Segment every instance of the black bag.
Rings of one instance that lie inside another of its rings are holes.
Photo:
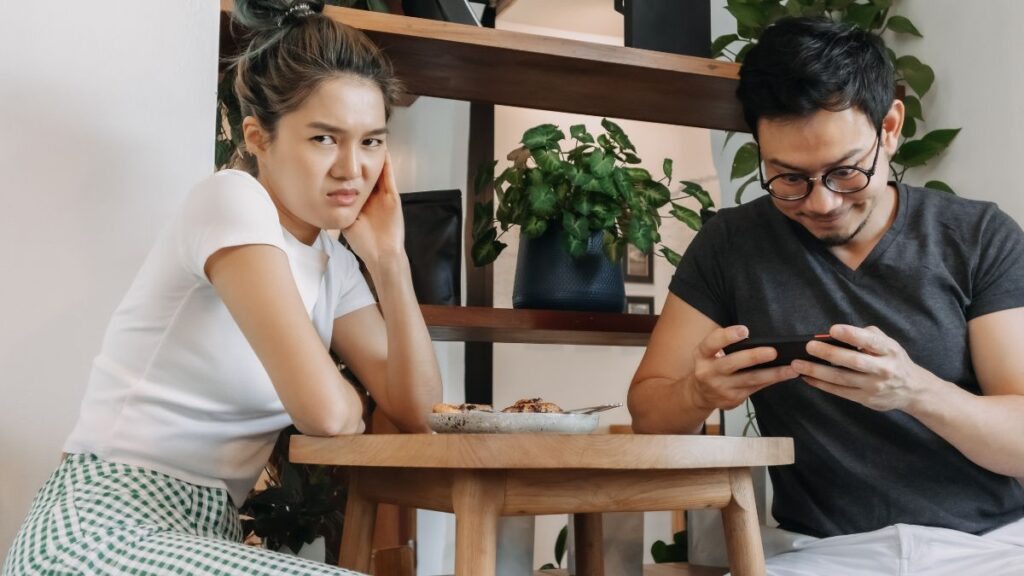
[[[406,193],[400,194],[405,224],[405,245],[411,268],[413,285],[418,301],[422,304],[431,304],[457,306],[461,304],[462,228],[462,196],[460,190],[441,190],[425,192]]]

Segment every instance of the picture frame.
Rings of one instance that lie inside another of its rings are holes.
[[[625,282],[635,283],[654,284],[654,257],[653,250],[650,254],[645,254],[635,247],[631,245],[627,245],[626,250],[621,263]]]
[[[654,296],[626,296],[626,314],[634,314],[647,315],[654,314]]]

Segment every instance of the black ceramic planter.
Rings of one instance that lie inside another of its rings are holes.
[[[587,252],[579,258],[570,257],[563,244],[563,228],[559,225],[553,225],[538,238],[520,237],[520,242],[513,291],[513,308],[616,312],[623,312],[625,303],[625,292],[621,266],[608,260],[602,251],[603,232],[595,231],[589,239]]]

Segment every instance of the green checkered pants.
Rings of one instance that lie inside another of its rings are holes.
[[[68,456],[39,492],[5,562],[0,576],[43,575],[267,575],[352,575],[356,573],[328,565],[241,544],[241,530],[236,509],[223,489],[198,486],[140,467],[108,462],[91,455],[78,454]]]

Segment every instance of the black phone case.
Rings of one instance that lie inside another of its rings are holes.
[[[750,368],[762,368],[789,365],[793,360],[799,359],[827,365],[826,361],[810,355],[806,352],[806,344],[814,340],[849,349],[856,349],[852,345],[836,340],[826,335],[799,335],[797,336],[782,336],[749,338],[725,347],[724,351],[728,354],[739,351],[766,346],[776,348],[778,355],[776,359],[765,363],[759,364]]]

